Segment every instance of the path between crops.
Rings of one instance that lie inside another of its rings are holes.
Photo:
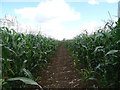
[[[83,87],[81,79],[81,75],[77,72],[73,65],[73,62],[71,58],[70,54],[64,46],[65,45],[61,45],[57,50],[55,55],[51,61],[50,64],[49,62],[47,68],[43,71],[42,80],[39,81],[39,84],[44,88],[81,88]]]

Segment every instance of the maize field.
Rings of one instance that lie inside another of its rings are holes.
[[[0,77],[0,87],[4,90],[11,90],[14,88],[27,88],[35,86],[36,87],[43,89],[37,82],[39,78],[34,75],[35,71],[43,71],[46,66],[46,65],[50,60],[53,56],[60,43],[62,43],[65,45],[69,52],[71,52],[73,60],[75,66],[82,75],[83,77],[82,79],[85,84],[90,83],[91,80],[93,84],[92,88],[120,88],[120,19],[116,22],[107,22],[103,29],[100,29],[89,36],[87,32],[81,34],[70,40],[66,40],[60,41],[50,38],[44,36],[40,34],[35,35],[31,34],[27,34],[19,33],[14,30],[11,30],[6,27],[1,27],[0,30],[0,46],[2,55],[0,60],[0,64],[1,64],[0,70],[2,74]]]
[[[58,41],[51,38],[48,38],[39,34],[38,35],[26,34],[18,33],[13,30],[9,30],[9,29],[5,27],[1,27],[0,30],[0,38],[1,36],[0,43],[0,48],[2,48],[2,56],[0,60],[0,63],[2,63],[2,78],[0,81],[1,83],[0,88],[1,86],[3,90],[11,90],[16,87],[19,88],[27,88],[29,84],[30,85],[36,86],[41,88],[41,86],[36,82],[34,82],[38,79],[35,77],[34,78],[33,72],[38,68],[39,68],[39,72],[42,71],[45,66],[48,61],[49,63],[49,58],[54,55],[54,53],[58,45]]]
[[[65,41],[65,44],[67,48],[68,48],[71,53],[72,51],[72,56],[74,60],[74,63],[78,70],[82,73],[83,77],[83,81],[86,83],[92,81],[96,84],[93,85],[93,88],[99,88],[97,87],[104,88],[120,88],[120,19],[116,22],[107,22],[103,29],[99,29],[98,31],[94,32],[94,34],[90,35],[86,32],[75,37],[74,39]]]

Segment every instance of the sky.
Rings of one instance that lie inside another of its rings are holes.
[[[23,27],[24,28],[20,30],[21,32],[26,30],[26,27],[28,32],[31,30],[32,31],[38,33],[39,30],[46,35],[56,39],[62,40],[63,38],[70,39],[71,39],[77,35],[78,35],[86,30],[90,34],[97,30],[99,28],[103,27],[104,25],[104,21],[105,21],[112,18],[114,21],[117,17],[118,5],[118,1],[120,0],[1,0],[0,5],[0,18],[4,18],[5,15],[8,15],[9,18],[14,17],[16,17],[19,22],[21,23],[21,27]],[[110,12],[110,16],[109,14]]]

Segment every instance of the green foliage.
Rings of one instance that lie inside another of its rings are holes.
[[[0,30],[0,37],[1,35],[0,44],[0,48],[2,48],[2,58],[1,56],[2,62],[2,83],[4,83],[3,88],[12,88],[13,85],[10,85],[9,81],[13,81],[18,80],[22,81],[22,79],[25,84],[27,80],[28,81],[37,79],[31,74],[37,69],[39,68],[39,72],[44,69],[45,65],[49,60],[54,53],[58,45],[58,41],[51,38],[48,38],[39,34],[35,35],[30,34],[26,34],[18,33],[13,30],[9,30],[9,29],[5,27],[1,27]],[[18,87],[25,86],[20,83],[18,83]],[[24,77],[24,81],[23,78],[18,78],[20,77]],[[31,84],[33,84],[32,82]],[[28,79],[25,79],[26,78]]]
[[[115,24],[114,22],[110,23],[108,22],[103,29],[101,29],[97,31],[93,34],[92,35],[88,35],[87,32],[84,33],[78,36],[71,40],[66,40],[65,42],[67,48],[72,52],[75,63],[75,64],[80,71],[82,72],[84,79],[85,82],[92,80],[97,83],[99,87],[106,88],[120,88],[120,77],[119,79],[120,73],[120,20],[118,20]]]
[[[34,85],[37,86],[42,90],[44,89],[36,82],[31,79],[23,77],[17,77],[15,78],[9,78],[6,83],[6,84],[17,81],[21,81],[26,84],[30,85]],[[16,88],[18,88],[17,86]]]

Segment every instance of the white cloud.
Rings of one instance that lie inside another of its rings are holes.
[[[74,29],[65,27],[66,26],[61,23],[57,23],[53,21],[50,22],[46,23],[42,23],[41,28],[42,32],[43,32],[48,35],[54,38],[56,38],[60,40],[62,40],[64,38],[71,39],[75,36],[76,36],[79,29],[79,27],[74,27]],[[70,25],[69,27],[71,27]],[[54,28],[53,29],[53,27],[54,27]]]
[[[65,29],[67,28],[61,23],[68,21],[72,21],[81,19],[80,18],[80,13],[76,11],[72,8],[63,0],[47,0],[49,1],[42,2],[36,7],[30,7],[19,9],[15,9],[15,13],[18,14],[20,14],[22,18],[27,18],[29,20],[29,24],[31,21],[31,25],[33,23],[35,23],[41,26],[42,29],[41,30],[48,35],[51,35],[49,36],[54,37],[58,39],[61,39],[65,37],[66,38],[71,38],[71,37],[73,33],[74,32],[66,33],[70,31]]]
[[[109,3],[114,3],[120,1],[118,0],[105,0]]]
[[[36,7],[31,8],[15,9],[15,11],[16,13],[21,15],[22,17],[27,18],[29,19],[38,21],[39,23],[46,22],[50,20],[51,22],[51,20],[64,21],[72,20],[76,20],[80,19],[80,13],[75,11],[63,0],[48,0],[50,1],[42,2]]]
[[[95,0],[89,0],[88,3],[91,4],[97,4],[99,3]]]
[[[93,21],[80,25],[80,29],[81,29],[83,33],[85,29],[88,33],[89,34],[91,34],[97,30],[103,27],[100,26],[104,26],[102,22],[96,21]]]
[[[88,2],[90,4],[98,4],[102,2],[113,3],[115,3],[119,1],[120,0],[86,0],[86,2]]]
[[[89,4],[93,4],[93,1],[94,1],[94,3],[97,2],[104,2],[113,3],[119,1],[119,0],[64,0],[64,1],[69,2],[88,2]],[[1,2],[38,2],[49,1],[51,0],[1,0]],[[90,2],[92,3],[89,3]]]

